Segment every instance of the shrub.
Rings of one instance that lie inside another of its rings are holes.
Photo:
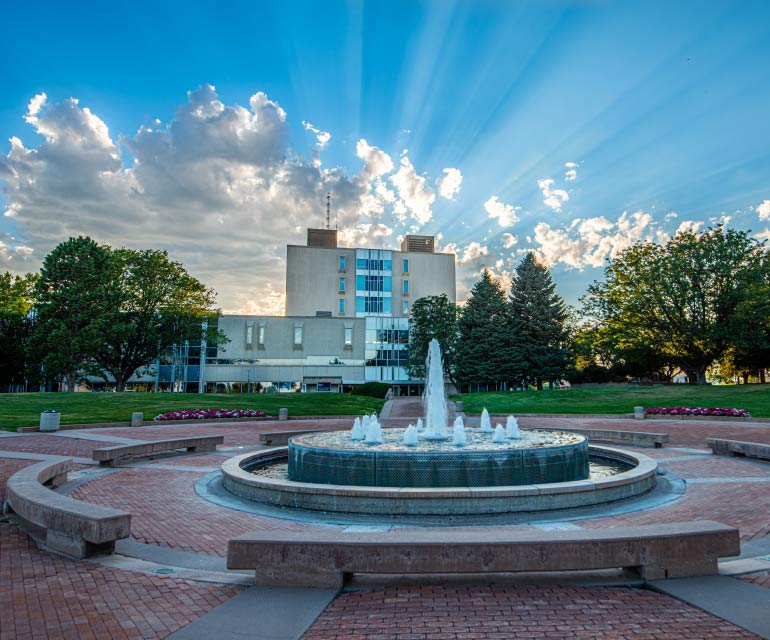
[[[258,410],[234,409],[195,409],[191,410],[187,410],[171,411],[154,417],[154,421],[177,420],[200,419],[232,418],[253,417],[266,417],[266,413]]]
[[[645,413],[653,415],[674,415],[703,416],[752,417],[748,411],[742,409],[713,407],[715,408],[689,407],[658,407],[656,408],[645,408]]]
[[[351,395],[358,395],[372,397],[381,399],[385,397],[390,388],[390,384],[379,382],[368,382],[355,387],[350,391]]]

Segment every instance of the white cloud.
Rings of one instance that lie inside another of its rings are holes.
[[[463,179],[463,177],[459,169],[455,168],[444,168],[443,171],[445,175],[436,181],[440,196],[448,200],[452,200],[455,194],[459,192]]]
[[[671,211],[664,216],[664,221],[667,222],[678,217],[677,213],[673,211]]]
[[[520,207],[506,204],[500,201],[497,196],[491,196],[484,204],[485,210],[490,218],[497,219],[498,223],[501,227],[509,227],[514,225],[519,219],[516,212],[522,208]]]
[[[518,237],[513,235],[507,232],[502,234],[501,238],[504,248],[508,249],[512,249],[514,247],[518,244]]]
[[[566,190],[553,188],[554,180],[550,178],[546,178],[538,180],[538,186],[541,190],[544,198],[543,202],[547,206],[557,212],[561,212],[562,206],[565,202],[569,200],[569,194]]]
[[[566,170],[564,180],[570,182],[576,180],[577,176],[577,169],[579,165],[574,162],[566,162],[565,165]]]
[[[652,218],[650,214],[640,211],[630,214],[624,212],[614,223],[604,217],[598,217],[574,221],[566,228],[554,229],[548,223],[542,222],[535,226],[534,242],[538,244],[536,254],[545,265],[550,267],[561,263],[573,268],[581,269],[586,266],[601,267],[607,258],[615,258],[625,249],[642,240],[651,240],[654,236],[654,230],[651,226]]]
[[[759,220],[770,220],[770,200],[765,200],[756,207],[756,211],[759,216]]]
[[[682,233],[690,233],[697,234],[699,231],[703,223],[700,221],[694,221],[690,220],[681,222],[674,234],[675,235]]]
[[[331,138],[331,134],[328,132],[320,130],[312,125],[310,122],[302,120],[302,124],[305,129],[306,130],[310,131],[316,135],[316,147],[319,152],[324,150],[328,144]]]
[[[435,200],[435,192],[427,184],[426,178],[418,174],[407,156],[402,156],[400,163],[400,169],[389,179],[396,189],[400,199],[415,221],[421,225],[425,224],[432,219],[432,212],[431,207]]]
[[[367,178],[372,178],[381,176],[392,172],[394,167],[393,162],[389,155],[377,147],[369,145],[365,139],[360,139],[357,144],[356,149],[357,156],[364,161],[364,167],[362,174]]]

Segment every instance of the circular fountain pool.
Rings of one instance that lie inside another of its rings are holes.
[[[347,432],[316,433],[292,437],[288,446],[288,479],[295,482],[376,487],[423,487],[427,488],[512,486],[582,480],[589,477],[588,442],[584,436],[570,433],[542,430],[530,430],[520,433],[520,437],[495,443],[489,434],[468,430],[466,444],[461,447],[452,446],[451,442],[439,440],[421,440],[415,447],[403,444],[405,428],[382,430],[382,442],[374,445],[352,440]]]

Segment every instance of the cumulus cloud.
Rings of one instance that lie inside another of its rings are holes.
[[[566,190],[555,188],[553,188],[554,180],[550,178],[546,178],[538,180],[538,187],[540,188],[544,198],[543,202],[547,206],[557,212],[561,212],[562,206],[565,202],[569,200],[569,194]]]
[[[440,196],[451,201],[455,194],[459,192],[463,179],[462,173],[456,168],[444,168],[443,171],[445,175],[436,181]]]
[[[316,148],[319,152],[324,150],[328,144],[331,138],[331,134],[328,132],[320,130],[312,125],[310,122],[302,120],[302,124],[305,129],[315,134],[316,138]]]
[[[615,258],[625,249],[642,240],[651,240],[654,236],[651,215],[642,211],[638,211],[629,215],[626,211],[614,223],[604,217],[596,217],[583,220],[575,220],[566,228],[552,228],[548,223],[542,222],[536,225],[533,241],[538,245],[535,251],[538,257],[548,267],[561,263],[573,268],[581,269],[586,266],[601,267],[607,258]]]
[[[518,244],[518,237],[513,235],[507,232],[502,234],[501,238],[502,242],[504,248],[508,249],[512,249],[514,247]]]
[[[564,180],[570,182],[576,180],[577,176],[577,170],[578,164],[574,162],[566,162],[565,165],[566,170]]]
[[[770,220],[770,200],[765,200],[755,208],[760,220]]]
[[[677,235],[681,233],[690,233],[697,234],[704,223],[697,221],[682,221],[676,230],[674,235]]]
[[[407,156],[402,156],[400,163],[400,168],[390,179],[396,190],[403,205],[402,211],[410,213],[413,220],[422,225],[432,220],[432,212],[431,207],[435,200],[435,192],[427,184],[426,178],[418,174]]]
[[[355,152],[363,162],[362,170],[352,175],[339,167],[323,168],[314,159],[288,152],[289,124],[285,110],[263,92],[255,92],[246,106],[223,103],[212,85],[204,85],[189,93],[168,122],[155,121],[130,135],[112,136],[106,123],[74,98],[52,102],[42,93],[30,100],[25,117],[31,128],[44,139],[36,146],[26,147],[20,138],[13,138],[6,156],[0,156],[0,178],[6,203],[0,229],[0,264],[17,271],[38,269],[41,259],[56,245],[70,236],[85,234],[114,246],[167,249],[173,259],[183,262],[192,275],[217,290],[219,303],[226,312],[281,313],[286,243],[303,243],[305,228],[324,224],[326,191],[332,193],[332,216],[341,230],[340,243],[380,246],[392,241],[392,223],[398,222],[400,206],[413,224],[429,221],[435,194],[405,157],[397,175],[388,180],[395,166],[387,153],[361,139]],[[321,148],[329,140],[315,127],[307,123]],[[12,223],[15,239],[8,235]]]
[[[498,224],[502,227],[509,227],[514,225],[519,219],[516,212],[522,208],[520,207],[506,204],[500,201],[497,196],[491,196],[484,204],[485,210],[490,218],[497,219]]]

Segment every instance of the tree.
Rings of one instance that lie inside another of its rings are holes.
[[[437,296],[431,296],[420,298],[414,302],[411,309],[408,352],[408,369],[411,378],[425,378],[425,363],[427,356],[428,346],[432,338],[436,338],[440,345],[445,374],[454,382],[454,361],[457,337],[457,306],[451,302],[445,294]]]
[[[699,234],[688,232],[679,234],[664,246],[648,243],[638,243],[625,250],[605,268],[604,282],[593,282],[584,301],[586,312],[600,321],[616,339],[621,349],[639,349],[652,347],[664,359],[686,371],[691,383],[706,383],[706,369],[734,344],[750,341],[754,326],[761,322],[757,309],[750,304],[767,283],[767,266],[764,246],[742,231],[728,230],[718,226]]]
[[[170,261],[166,252],[154,250],[137,250],[119,249],[112,252],[120,267],[117,288],[120,294],[120,303],[110,312],[110,325],[99,344],[94,357],[99,368],[114,379],[117,391],[122,391],[127,381],[137,370],[157,357],[160,348],[189,339],[197,342],[201,337],[201,321],[215,313],[214,307],[215,293],[188,274],[181,263]],[[218,340],[216,333],[208,338],[212,344]]]
[[[542,389],[544,383],[563,378],[566,374],[570,358],[567,347],[569,334],[566,324],[568,317],[567,307],[555,290],[555,285],[547,268],[537,262],[534,253],[529,252],[517,267],[510,294],[512,333],[514,345],[511,374],[514,378],[531,377],[535,382],[538,389]]]
[[[504,292],[499,283],[493,280],[489,272],[484,269],[481,279],[475,284],[458,320],[458,339],[455,358],[455,369],[458,382],[462,384],[496,385],[507,380],[507,371],[511,356],[510,323],[509,309]]]
[[[38,277],[36,274],[27,274],[23,277],[6,272],[0,276],[0,386],[24,385],[30,376],[27,354],[28,341],[32,330],[32,320],[30,312],[34,301],[34,287]]]

